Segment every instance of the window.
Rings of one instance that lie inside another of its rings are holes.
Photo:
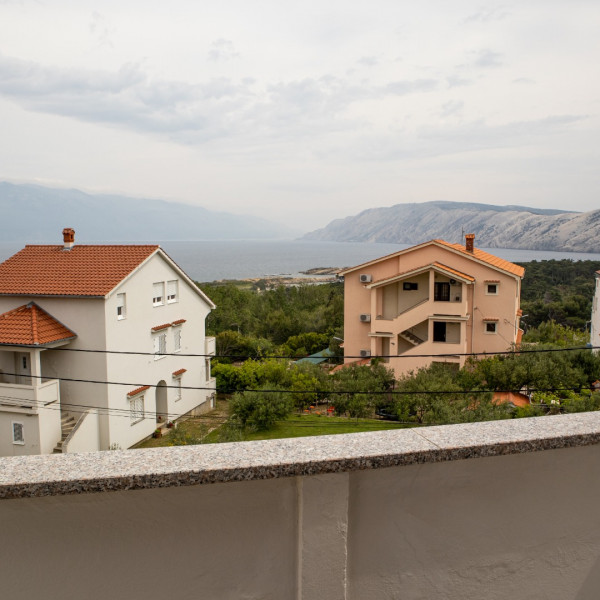
[[[174,352],[179,352],[181,349],[181,327],[174,327],[173,329],[174,343]]]
[[[403,282],[403,290],[407,291],[411,291],[418,290],[418,283],[414,282]]]
[[[450,301],[450,282],[434,282],[434,301]]]
[[[167,303],[172,303],[177,302],[178,298],[178,280],[167,281]]]
[[[177,377],[174,381],[175,381],[175,401],[177,401],[181,400],[182,396],[182,384],[181,377]]]
[[[446,342],[446,322],[442,322],[434,321],[433,324],[433,342]]]
[[[486,283],[486,295],[498,295],[498,287],[499,287],[498,283],[494,282],[495,283]]]
[[[126,293],[118,293],[117,296],[117,317],[119,321],[126,318]]]
[[[27,358],[28,357],[24,356],[22,358],[22,368],[26,370],[28,368],[27,365]]]
[[[166,333],[161,333],[154,336],[153,340],[154,344],[154,348],[155,360],[163,358],[166,353]]]
[[[485,325],[485,333],[493,334],[497,333],[497,322],[493,321],[488,321],[484,323]]]
[[[25,444],[24,435],[24,427],[23,423],[19,422],[12,422],[13,444],[23,445]]]
[[[210,381],[211,375],[211,363],[210,359],[205,359],[205,370],[206,380],[207,382]]]
[[[159,306],[164,304],[164,282],[158,282],[153,284],[153,306]]]
[[[130,424],[132,425],[141,421],[144,419],[144,395],[140,395],[130,399]]]

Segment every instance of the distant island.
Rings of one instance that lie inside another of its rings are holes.
[[[156,199],[135,198],[113,195],[90,194],[74,189],[58,189],[35,185],[0,182],[0,240],[4,242],[51,243],[62,243],[61,232],[64,227],[75,228],[78,243],[121,241],[130,242],[156,240],[243,240],[292,238],[300,233],[268,220],[248,215],[238,215],[210,210],[202,207]],[[208,197],[205,203],[210,204]]]
[[[305,234],[302,239],[307,240],[351,242],[372,242],[410,244],[417,244],[430,239],[440,238],[450,242],[463,242],[462,235],[468,233],[476,233],[476,243],[479,247],[584,252],[600,252],[600,210],[583,213],[515,206],[498,206],[474,203],[434,201],[422,203],[399,204],[394,206],[369,209],[356,215],[332,221],[324,228]]]

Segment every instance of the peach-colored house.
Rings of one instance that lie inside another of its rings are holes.
[[[464,364],[466,353],[505,351],[520,341],[520,291],[524,268],[474,247],[474,235],[469,233],[466,237],[466,246],[433,240],[345,270],[340,273],[345,279],[344,350],[346,364],[368,356],[383,356],[397,376],[428,365],[434,361]]]

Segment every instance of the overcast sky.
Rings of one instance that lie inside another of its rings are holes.
[[[370,207],[435,200],[514,204],[585,211],[600,208],[600,2],[596,0],[522,0],[503,4],[465,0],[358,0],[285,2],[268,0],[138,1],[0,0],[0,179],[172,200],[238,213],[252,213],[309,230]]]

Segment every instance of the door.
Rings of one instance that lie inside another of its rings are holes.
[[[17,383],[21,385],[31,385],[31,374],[30,353],[15,353],[15,372],[17,375]]]
[[[442,322],[434,321],[433,324],[433,342],[446,342],[446,322]]]

